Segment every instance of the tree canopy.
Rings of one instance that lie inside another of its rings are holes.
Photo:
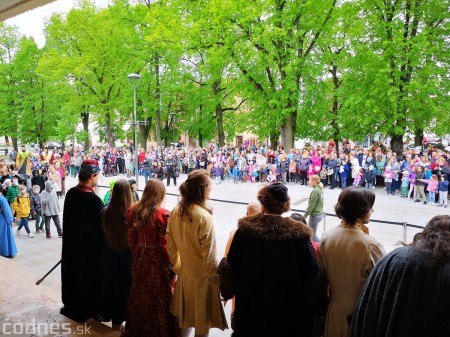
[[[0,115],[5,122],[0,127],[1,134],[23,142],[42,144],[49,140],[63,141],[76,139],[88,143],[89,133],[97,131],[102,141],[112,144],[118,139],[131,138],[133,111],[133,90],[127,82],[127,74],[138,73],[143,77],[137,91],[137,119],[147,123],[139,126],[140,145],[144,147],[148,139],[155,139],[159,145],[176,141],[183,132],[201,143],[214,140],[221,146],[234,140],[238,133],[250,131],[262,141],[270,137],[273,147],[278,140],[287,148],[293,148],[295,139],[306,138],[318,140],[346,138],[361,140],[367,135],[381,134],[392,139],[392,146],[399,151],[405,134],[413,134],[419,143],[425,132],[441,135],[449,133],[450,82],[449,77],[450,16],[447,1],[431,0],[346,1],[334,0],[264,0],[257,2],[241,0],[206,0],[199,2],[177,0],[137,1],[115,0],[106,8],[98,8],[89,0],[84,0],[66,14],[53,14],[45,24],[46,45],[40,49],[31,38],[22,37],[16,27],[0,23]]]

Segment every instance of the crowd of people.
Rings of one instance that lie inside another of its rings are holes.
[[[63,215],[64,236],[58,220],[59,209],[42,212],[47,199],[57,200],[54,180],[47,177],[42,193],[39,184],[32,185],[41,202],[27,208],[18,205],[27,194],[26,183],[13,182],[14,198],[0,197],[3,216],[0,220],[1,232],[7,239],[12,236],[13,211],[23,227],[27,230],[26,213],[41,210],[47,232],[52,217],[63,241],[61,267],[63,314],[80,323],[90,318],[111,322],[114,329],[121,330],[121,336],[208,336],[210,328],[226,329],[228,325],[223,308],[224,301],[233,298],[232,319],[233,336],[289,336],[334,337],[447,335],[450,325],[444,318],[450,311],[442,300],[450,293],[450,215],[433,217],[423,231],[415,236],[413,242],[386,255],[382,245],[369,235],[368,226],[375,202],[374,187],[383,185],[387,193],[406,192],[418,200],[427,189],[429,202],[435,198],[447,198],[447,192],[431,194],[440,181],[448,182],[447,152],[441,151],[415,154],[407,149],[400,157],[376,143],[373,150],[359,149],[348,143],[335,153],[333,147],[284,151],[260,148],[222,149],[213,146],[209,149],[178,148],[141,150],[140,172],[145,176],[145,161],[161,167],[168,184],[173,177],[176,185],[176,172],[187,172],[187,179],[180,184],[180,199],[172,212],[163,207],[166,189],[161,177],[149,174],[141,198],[135,198],[131,182],[119,178],[112,187],[107,205],[94,193],[103,167],[106,149],[91,149],[88,154],[79,154],[84,159],[75,171],[79,182],[65,194]],[[214,182],[219,183],[226,179],[237,182],[267,182],[258,191],[257,202],[251,204],[230,236],[224,258],[218,267],[215,231],[208,201]],[[335,207],[336,214],[341,220],[340,225],[325,232],[320,239],[315,234],[323,208],[323,191],[325,187],[342,189]],[[289,182],[311,185],[312,189],[306,213],[283,216],[290,209]],[[241,174],[241,167],[256,164],[258,175]],[[15,256],[15,247],[2,248],[1,256]],[[413,174],[408,180],[413,187],[403,188],[403,179]],[[112,173],[126,175],[132,173],[133,167],[129,169]],[[424,172],[436,175],[434,183]],[[409,295],[411,287],[415,289],[413,301]],[[36,231],[42,229],[42,223],[36,222]],[[428,292],[418,291],[431,284]],[[392,294],[387,301],[382,293]],[[311,172],[303,171],[306,163]],[[295,162],[296,170],[289,171]],[[341,175],[355,170],[355,174]]]

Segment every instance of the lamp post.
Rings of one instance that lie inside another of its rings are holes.
[[[139,85],[141,79],[141,75],[139,74],[129,74],[127,77],[128,81],[134,92],[134,112],[133,116],[134,132],[134,152],[135,156],[134,161],[135,174],[136,182],[136,188],[139,189],[139,175],[138,160],[137,133],[137,124],[138,126],[136,115],[136,90]]]

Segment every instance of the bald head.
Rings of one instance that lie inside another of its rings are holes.
[[[258,202],[251,202],[247,205],[247,209],[246,216],[253,216],[258,214],[261,213],[261,204]]]

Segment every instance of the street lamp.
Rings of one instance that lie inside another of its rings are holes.
[[[133,73],[128,75],[127,78],[130,85],[133,89],[134,93],[134,113],[133,117],[134,131],[134,150],[135,156],[134,163],[136,182],[136,188],[139,189],[139,175],[138,160],[137,133],[137,128],[136,107],[136,90],[139,85],[141,79],[141,75]]]

